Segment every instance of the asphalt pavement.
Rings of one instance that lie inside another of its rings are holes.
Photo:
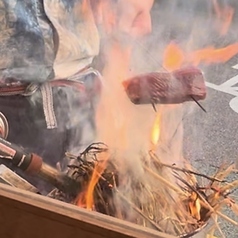
[[[203,70],[207,84],[207,98],[201,103],[208,113],[203,112],[199,107],[194,104],[193,109],[184,119],[184,127],[185,131],[184,142],[184,155],[199,172],[212,175],[216,169],[224,163],[236,163],[238,169],[238,55],[236,55],[229,60],[223,63],[198,66]],[[233,20],[229,29],[225,35],[220,35],[219,28],[215,23],[216,15],[211,10],[211,4],[206,1],[194,1],[157,1],[152,12],[153,20],[153,32],[149,39],[145,44],[144,51],[148,52],[146,59],[140,60],[139,65],[144,70],[157,70],[162,63],[162,53],[165,46],[172,40],[191,50],[200,48],[212,45],[218,48],[224,47],[233,43],[238,42],[238,1],[218,1],[225,6],[229,3],[233,6],[234,12]],[[226,222],[221,221],[221,227],[224,232],[226,238],[238,238],[238,228]],[[224,212],[238,222],[238,216],[235,217],[228,209]],[[233,197],[238,203],[238,192],[236,189]],[[229,179],[238,179],[238,174],[237,174]],[[217,237],[222,237],[218,233]]]
[[[221,86],[216,88],[214,85],[220,85],[227,82],[229,79],[238,75],[238,71],[231,67],[238,63],[238,58],[236,57],[226,64],[207,68],[205,72],[208,87],[207,88],[208,92],[206,100],[202,103],[208,112],[206,114],[197,107],[186,119],[184,123],[185,133],[184,150],[186,158],[190,160],[193,166],[200,172],[211,176],[219,167],[225,163],[229,164],[234,163],[238,164],[238,135],[237,131],[238,119],[238,112],[234,111],[230,106],[230,102],[236,98],[234,95],[216,90],[222,88]],[[222,220],[220,225],[224,233],[227,238],[234,238],[238,237],[238,228]],[[238,222],[238,217],[227,209],[225,213]],[[238,189],[233,193],[233,197],[238,203]],[[230,179],[234,180],[238,178],[238,174],[234,174]],[[228,74],[224,74],[227,70]],[[237,78],[237,84],[238,82],[238,76]]]

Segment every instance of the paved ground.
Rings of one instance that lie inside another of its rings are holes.
[[[197,107],[193,112],[186,117],[185,122],[185,156],[190,159],[195,167],[203,173],[211,174],[214,169],[225,161],[230,163],[236,162],[238,167],[238,70],[238,55],[225,63],[207,66],[201,65],[200,67],[205,73],[208,89],[208,95],[206,100],[202,103],[208,112],[205,113]],[[235,14],[231,28],[225,36],[220,36],[216,31],[217,28],[212,24],[211,18],[209,1],[200,1],[201,5],[194,7],[199,1],[183,1],[182,5],[176,4],[169,1],[161,1],[164,3],[155,7],[153,13],[154,32],[150,39],[150,42],[147,50],[150,52],[147,61],[147,63],[149,58],[153,59],[149,67],[155,68],[161,58],[159,54],[166,43],[171,39],[193,48],[194,47],[200,48],[213,43],[217,47],[223,47],[238,40],[238,14]],[[227,238],[234,238],[238,237],[238,228],[222,222],[221,226],[223,227]],[[234,193],[238,202],[238,191]],[[230,3],[238,5],[237,1],[231,1]],[[227,83],[232,77],[234,82]],[[218,86],[226,82],[226,86]],[[238,178],[237,173],[233,178]],[[227,215],[232,215],[228,211]],[[238,7],[234,5],[238,11]],[[224,3],[229,1],[223,1]],[[238,220],[237,218],[232,218]]]
[[[232,163],[233,162],[238,163],[238,149],[237,145],[238,139],[237,127],[238,123],[238,113],[233,110],[229,105],[230,101],[235,98],[233,95],[218,91],[213,89],[214,85],[208,83],[208,96],[203,104],[207,110],[207,114],[198,109],[187,118],[185,124],[186,135],[185,146],[185,153],[187,158],[190,158],[194,166],[200,171],[207,174],[211,174],[217,166],[219,166],[224,162]],[[206,69],[207,77],[207,81],[213,82],[218,85],[225,82],[227,80],[232,76],[238,75],[238,70],[236,71],[231,68],[237,62],[236,59],[216,69],[210,68]],[[222,226],[227,238],[236,238],[238,235],[238,228],[224,222]],[[228,77],[221,72],[228,70],[231,75]],[[238,201],[238,190],[234,193],[236,201]],[[232,179],[238,179],[237,173]],[[238,217],[232,217],[238,221]],[[236,104],[238,107],[238,100]]]

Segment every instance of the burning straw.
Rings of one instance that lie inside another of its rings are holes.
[[[178,167],[174,164],[168,164],[162,163],[157,155],[151,151],[145,155],[141,155],[141,160],[143,167],[143,173],[138,176],[129,167],[123,171],[118,169],[121,165],[115,154],[103,143],[93,143],[86,150],[77,156],[68,154],[67,157],[77,161],[77,164],[69,166],[69,170],[70,176],[79,181],[83,188],[77,198],[72,198],[71,202],[79,206],[125,220],[169,234],[181,237],[188,237],[202,229],[207,224],[209,220],[216,216],[226,220],[237,226],[236,222],[229,218],[221,212],[222,208],[227,205],[238,215],[238,207],[235,201],[230,198],[231,193],[238,187],[238,180],[229,182],[225,179],[230,175],[235,172],[233,165],[221,167],[214,176],[210,176],[198,173],[190,168],[182,168]],[[205,184],[199,184],[200,178],[204,178],[208,182]]]

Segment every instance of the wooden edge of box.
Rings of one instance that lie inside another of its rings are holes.
[[[153,238],[174,238],[176,237],[146,228],[118,219],[95,212],[90,211],[62,202],[40,195],[14,188],[4,184],[0,184],[0,212],[1,213],[1,209],[8,208],[8,209],[13,208],[22,213],[32,214],[37,217],[37,222],[40,228],[41,226],[41,218],[49,220],[48,222],[52,222],[53,226],[55,221],[59,224],[65,224],[78,230],[94,233],[93,237],[124,238],[144,238],[148,237]],[[21,229],[29,229],[30,224],[21,224]],[[11,220],[11,216],[10,218],[5,211],[5,220]],[[48,237],[46,233],[43,237]],[[57,226],[53,228],[57,230]],[[82,233],[80,237],[83,238]]]

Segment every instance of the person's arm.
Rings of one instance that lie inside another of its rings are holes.
[[[151,32],[151,17],[150,12],[154,2],[154,0],[91,0],[91,3],[94,10],[95,17],[97,24],[103,27],[104,33],[111,36],[119,35],[121,34],[125,36],[129,36],[133,38],[137,38],[145,35]]]

